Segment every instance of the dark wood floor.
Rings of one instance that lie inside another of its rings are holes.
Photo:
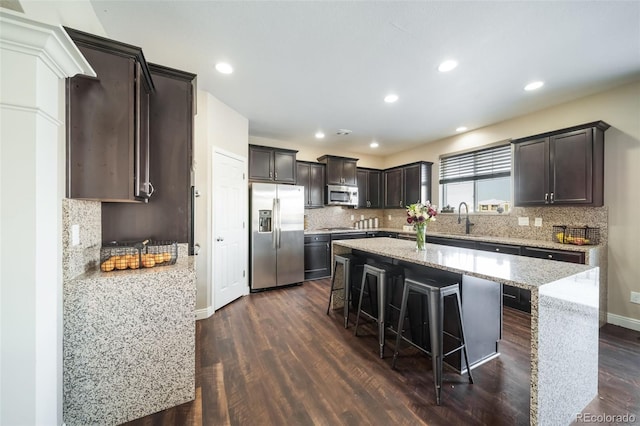
[[[474,369],[475,384],[468,384],[466,378],[451,371],[445,372],[441,407],[435,404],[430,358],[410,347],[403,349],[396,370],[390,369],[394,338],[389,338],[387,356],[381,360],[378,356],[377,334],[372,324],[367,324],[355,338],[352,326],[345,331],[340,311],[325,315],[329,283],[327,279],[307,282],[303,285],[245,296],[220,310],[208,319],[197,322],[196,372],[196,400],[132,422],[127,425],[452,425],[527,425],[529,416],[529,316],[505,307],[503,334],[500,357]],[[607,324],[600,332],[599,395],[583,412],[594,414],[634,414],[640,423],[640,333]]]

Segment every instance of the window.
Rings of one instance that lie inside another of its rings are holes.
[[[449,206],[457,208],[462,201],[466,202],[471,212],[496,212],[500,206],[507,212],[511,204],[511,147],[509,143],[460,154],[440,156],[440,197],[442,206]]]

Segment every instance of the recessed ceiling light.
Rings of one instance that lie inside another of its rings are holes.
[[[441,72],[447,72],[452,70],[456,68],[458,64],[458,62],[454,60],[448,60],[443,62],[439,65],[438,70]]]
[[[457,128],[456,127],[456,132],[463,132],[467,130],[467,127],[461,126]]]
[[[338,135],[344,136],[348,135],[352,133],[352,131],[348,129],[338,129],[336,133]]]
[[[532,91],[541,88],[544,84],[544,82],[540,81],[534,81],[536,82],[532,82],[526,85],[524,88],[525,91]]]
[[[224,74],[230,74],[233,72],[233,68],[230,64],[226,63],[217,63],[215,66],[216,70],[221,73]]]
[[[397,101],[399,99],[397,95],[395,94],[388,94],[384,99],[385,102],[388,103],[393,103]]]
[[[315,135],[316,138],[319,139],[323,139],[325,136],[326,135],[322,132],[317,132]]]
[[[371,142],[370,145],[371,148],[376,148],[380,145],[378,143],[374,141],[375,142]]]

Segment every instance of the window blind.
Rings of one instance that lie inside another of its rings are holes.
[[[439,183],[442,184],[466,181],[487,179],[510,176],[511,172],[511,144],[503,145],[445,157],[440,159],[440,178]]]

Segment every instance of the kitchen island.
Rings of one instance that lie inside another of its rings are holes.
[[[597,267],[559,262],[550,262],[546,260],[432,244],[427,244],[426,252],[416,252],[414,242],[388,238],[342,240],[333,242],[333,254],[351,253],[383,257],[395,264],[419,266],[459,274],[463,277],[469,277],[531,290],[531,369],[530,392],[530,424],[535,425],[569,424],[598,393],[598,347],[599,271]]]

